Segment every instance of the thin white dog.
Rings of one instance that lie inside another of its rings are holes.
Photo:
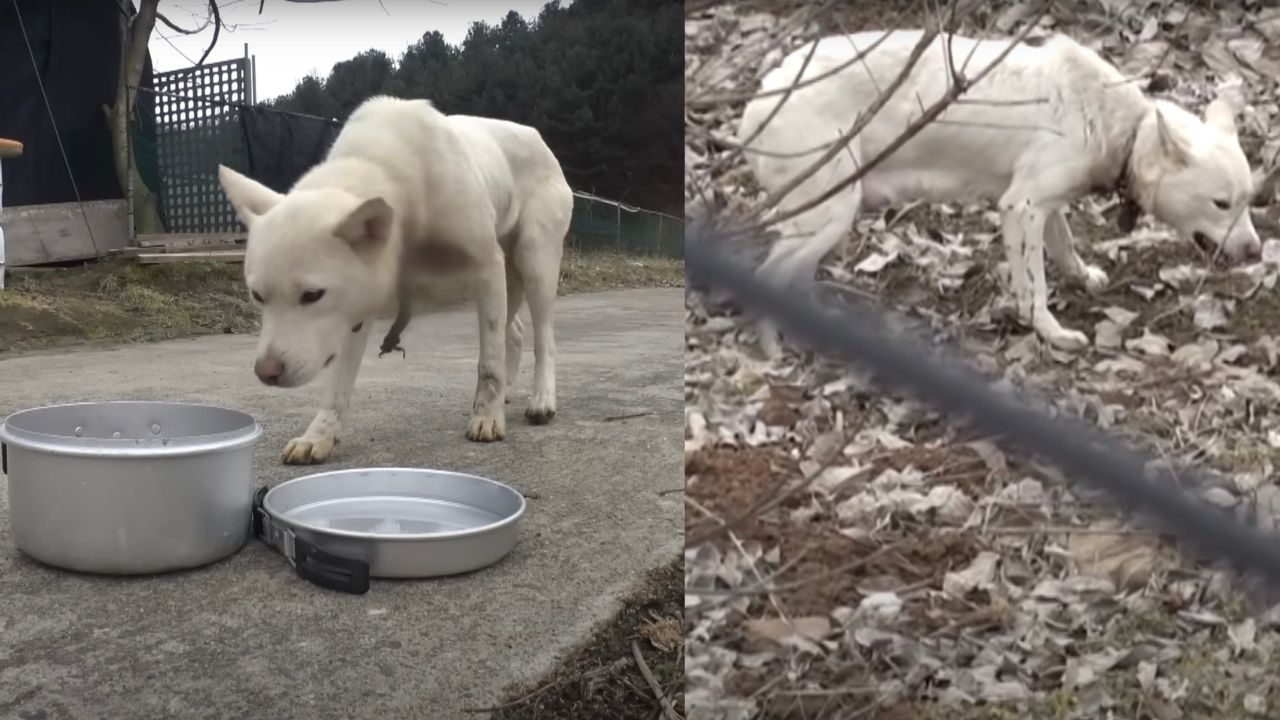
[[[499,441],[505,436],[505,401],[511,398],[522,346],[521,306],[528,300],[534,335],[534,392],[525,416],[535,425],[549,421],[556,413],[555,365],[552,308],[556,295],[563,249],[574,200],[560,165],[535,129],[503,120],[442,114],[427,101],[378,97],[366,101],[352,113],[326,157],[283,195],[223,166],[219,170],[219,181],[248,231],[244,272],[252,298],[262,309],[262,327],[254,370],[263,383],[283,387],[303,386],[332,364],[323,405],[303,435],[290,441],[282,454],[285,464],[325,462],[337,441],[374,320],[396,313],[403,283],[470,285],[480,318],[478,379],[466,437],[474,441]]]
[[[852,186],[816,207],[780,224],[783,237],[772,246],[760,270],[762,278],[779,283],[811,282],[823,257],[848,233],[859,211],[919,199],[935,202],[995,199],[1001,211],[1011,293],[1020,319],[1052,346],[1075,351],[1089,345],[1085,334],[1063,327],[1049,309],[1044,262],[1045,249],[1066,278],[1096,293],[1108,284],[1106,273],[1080,259],[1063,212],[1066,205],[1096,189],[1120,189],[1134,203],[1200,245],[1219,248],[1233,262],[1258,260],[1262,246],[1247,211],[1253,191],[1250,169],[1238,141],[1233,109],[1223,98],[1209,103],[1202,120],[1168,101],[1152,100],[1099,55],[1063,35],[1018,44],[998,66],[930,124]],[[788,87],[796,82],[811,46],[800,47],[763,78],[762,91],[774,94],[753,99],[745,109],[738,135],[761,186],[774,195],[820,157],[833,140],[846,133],[906,65],[922,31],[895,31],[857,62],[849,61],[881,39],[880,31],[822,38],[801,80],[817,79],[796,89],[767,124]],[[949,89],[950,68],[967,64],[969,78],[993,61],[1013,40],[953,37],[949,61],[942,34],[927,47],[909,76],[848,147],[782,199],[777,208],[783,212],[817,198],[880,152]],[[766,326],[761,340],[767,352],[777,352],[775,332]]]

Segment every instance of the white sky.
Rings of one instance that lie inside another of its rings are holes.
[[[313,72],[324,78],[334,64],[369,49],[381,49],[397,61],[405,49],[428,31],[438,30],[450,44],[460,44],[473,21],[483,20],[495,24],[512,9],[532,21],[548,0],[380,0],[342,0],[331,2],[287,2],[283,0],[266,0],[261,16],[257,13],[260,0],[219,0],[223,22],[231,31],[224,28],[207,63],[243,57],[245,42],[257,60],[258,100],[266,100],[291,91],[302,77]],[[188,67],[200,58],[212,38],[212,28],[195,35],[180,35],[158,20],[149,45],[155,71],[168,71]],[[196,28],[207,19],[207,4],[199,0],[160,0],[159,11],[180,27]]]

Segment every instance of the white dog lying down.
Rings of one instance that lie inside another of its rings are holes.
[[[470,283],[480,316],[478,380],[466,436],[473,441],[499,441],[505,434],[504,401],[511,398],[523,340],[518,312],[527,298],[533,323],[535,351],[535,387],[526,415],[531,423],[547,423],[556,413],[552,304],[556,296],[563,244],[571,219],[573,196],[558,162],[535,129],[501,120],[441,114],[428,101],[375,97],[355,109],[326,157],[283,195],[225,167],[219,167],[220,182],[248,231],[244,272],[248,288],[264,314],[254,370],[264,384],[299,387],[333,364],[323,405],[303,435],[290,441],[282,454],[286,464],[324,462],[335,446],[373,321],[395,312],[402,283]]]
[[[1095,189],[1119,189],[1146,211],[1203,246],[1216,245],[1234,262],[1258,260],[1262,248],[1247,211],[1253,190],[1249,166],[1238,142],[1233,109],[1221,98],[1208,105],[1203,120],[1166,101],[1151,100],[1096,53],[1061,35],[1020,45],[945,113],[844,192],[780,225],[783,238],[773,245],[760,271],[763,278],[780,283],[812,281],[821,260],[849,232],[859,210],[919,199],[935,202],[985,199],[998,200],[1010,273],[1009,284],[1019,317],[1053,346],[1078,350],[1089,344],[1085,334],[1062,327],[1049,309],[1043,256],[1045,250],[1066,277],[1095,292],[1107,285],[1104,271],[1086,264],[1077,254],[1063,210],[1068,203]],[[764,77],[761,89],[775,94],[753,99],[745,108],[738,137],[762,186],[773,195],[818,159],[898,75],[923,34],[919,31],[895,31],[861,61],[848,63],[885,33],[865,32],[822,39],[803,77],[814,78],[847,67],[795,91],[772,120],[764,124],[784,96],[778,93],[794,83],[812,46],[802,46]],[[818,197],[876,155],[948,90],[950,74],[942,34],[925,51],[908,78],[847,148],[792,191],[777,206],[784,211]],[[966,76],[972,78],[1013,41],[955,37],[950,44],[957,69],[971,55]],[[777,350],[772,329],[764,328],[763,344],[771,353]]]

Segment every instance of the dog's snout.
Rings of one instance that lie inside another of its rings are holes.
[[[1255,241],[1250,243],[1245,247],[1244,254],[1245,260],[1253,264],[1262,260],[1262,246],[1260,242]]]
[[[271,385],[275,385],[279,384],[280,379],[284,372],[284,363],[279,357],[273,354],[268,354],[257,359],[254,364],[254,370],[256,375],[264,384]]]

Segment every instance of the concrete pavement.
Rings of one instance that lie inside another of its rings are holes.
[[[494,704],[507,684],[535,679],[617,607],[616,603],[646,571],[672,558],[682,544],[682,496],[660,492],[682,486],[682,289],[609,292],[560,298],[557,308],[559,414],[548,427],[527,426],[522,415],[531,386],[532,338],[526,341],[517,401],[508,406],[508,439],[492,445],[469,444],[463,436],[475,383],[476,321],[470,309],[414,319],[403,340],[409,356],[377,358],[378,327],[355,390],[351,419],[335,459],[314,469],[282,467],[278,455],[288,439],[302,433],[317,407],[321,384],[291,391],[263,387],[252,375],[253,336],[218,336],[106,349],[0,357],[0,415],[37,405],[84,400],[153,399],[209,402],[251,412],[267,430],[257,449],[257,483],[271,485],[317,469],[385,465],[419,465],[472,472],[502,480],[533,496],[515,552],[493,567],[466,576],[423,581],[376,581],[366,597],[331,593],[298,579],[283,558],[254,539],[237,555],[206,568],[157,577],[120,578],[77,575],[45,567],[19,554],[9,538],[7,497],[0,500],[0,717],[63,720],[98,718],[466,718],[461,709]],[[622,421],[604,418],[636,413],[651,413]]]

